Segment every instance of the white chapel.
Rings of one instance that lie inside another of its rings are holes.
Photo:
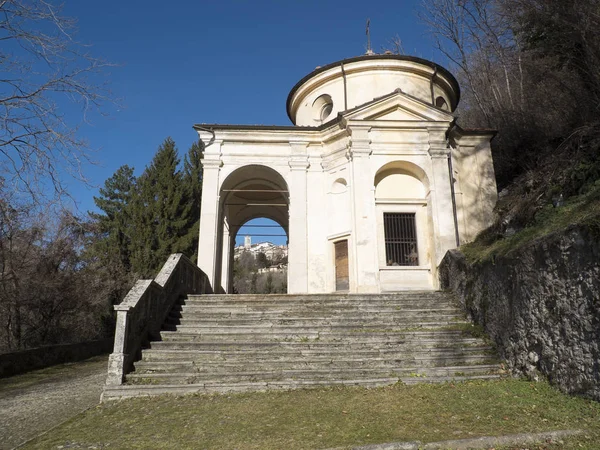
[[[215,292],[232,292],[233,250],[238,229],[252,218],[265,217],[279,223],[288,235],[288,293],[328,293],[338,291],[365,293],[438,288],[437,268],[446,251],[471,240],[492,222],[497,195],[490,145],[495,131],[462,129],[456,122],[453,114],[459,102],[460,90],[456,80],[444,67],[416,57],[389,55],[366,55],[340,61],[318,68],[301,79],[292,89],[287,98],[287,113],[293,125],[285,126],[199,124],[194,126],[205,145],[203,189],[198,265],[207,275]]]

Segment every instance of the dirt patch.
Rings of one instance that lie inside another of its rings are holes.
[[[91,358],[82,362],[63,364],[21,375],[0,379],[0,449],[10,449],[28,440],[76,415],[82,411],[99,403],[101,393],[106,377],[108,355]]]

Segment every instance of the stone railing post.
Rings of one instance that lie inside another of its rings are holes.
[[[117,315],[114,346],[113,353],[109,356],[108,365],[108,371],[106,383],[108,385],[121,385],[125,375],[126,360],[127,358],[126,349],[128,329],[128,316],[131,306],[127,305],[116,305],[115,308]]]

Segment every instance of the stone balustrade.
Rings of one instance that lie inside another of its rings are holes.
[[[117,314],[117,318],[113,353],[109,357],[106,385],[110,386],[121,385],[125,376],[131,369],[135,360],[139,359],[143,345],[153,338],[157,337],[168,313],[180,296],[191,294],[202,294],[212,292],[207,276],[183,254],[171,254],[168,259],[154,280],[138,280],[128,293],[122,302],[114,307]]]

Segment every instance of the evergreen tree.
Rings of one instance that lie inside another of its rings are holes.
[[[169,254],[184,251],[184,238],[188,231],[192,206],[187,190],[184,185],[182,173],[177,169],[179,162],[175,143],[171,138],[167,138],[159,148],[152,161],[138,181],[139,193],[133,206],[134,225],[136,230],[136,238],[134,243],[132,267],[138,273],[144,276],[154,276],[166,260]]]
[[[201,162],[203,158],[204,144],[200,141],[191,145],[187,154],[184,159],[183,181],[191,207],[187,232],[182,241],[181,247],[184,254],[189,257],[195,262],[197,258],[199,235],[199,228],[201,204],[203,168]]]
[[[110,178],[105,181],[104,187],[99,190],[101,196],[93,198],[95,203],[102,213],[89,213],[92,220],[85,224],[86,233],[86,240],[84,256],[86,268],[95,274],[94,280],[97,284],[97,288],[92,288],[95,294],[102,296],[112,304],[119,303],[131,286],[132,254],[132,240],[135,229],[132,225],[131,205],[136,193],[136,179],[133,174],[133,168],[123,165]]]
[[[135,193],[136,181],[131,167],[124,165],[117,169],[113,176],[106,180],[103,188],[99,188],[100,196],[94,198],[94,203],[104,214],[90,213],[90,216],[97,222],[97,232],[98,236],[94,243],[93,253],[106,264],[119,264],[120,268],[129,272],[131,268],[131,219],[130,206]]]

